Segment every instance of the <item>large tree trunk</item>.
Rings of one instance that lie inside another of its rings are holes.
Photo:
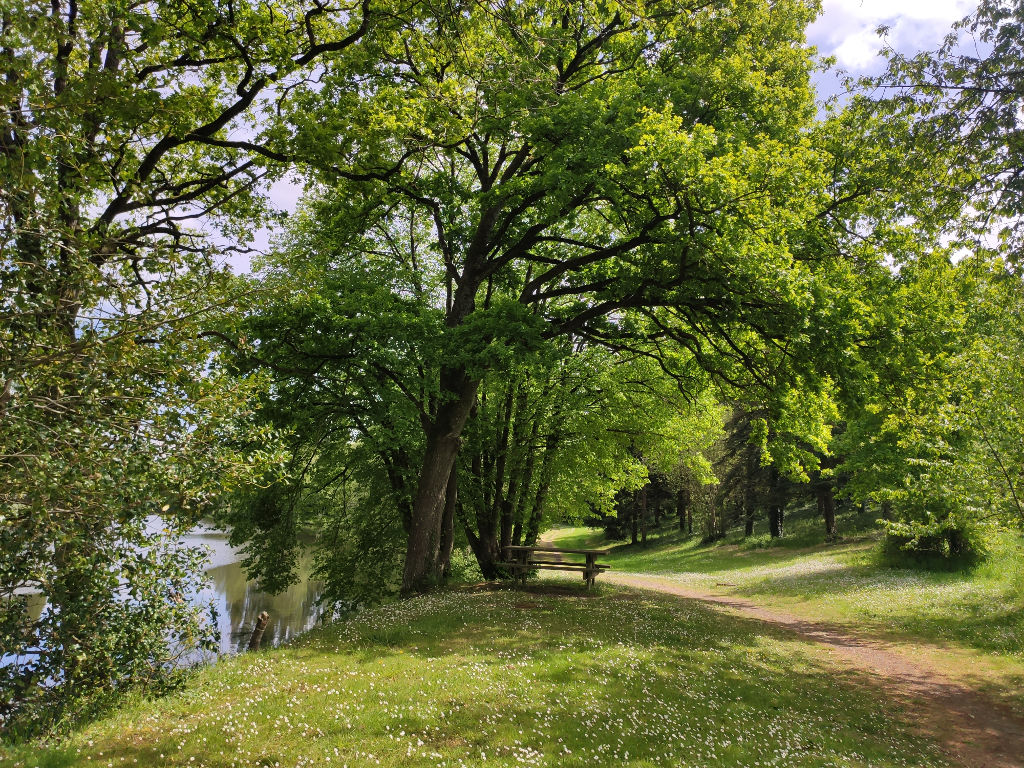
[[[820,482],[816,488],[816,493],[818,509],[824,520],[826,536],[826,541],[834,541],[837,537],[837,532],[835,510],[835,502],[832,484],[828,482]]]
[[[442,513],[446,487],[461,443],[460,438],[476,396],[479,380],[470,378],[464,369],[445,369],[441,376],[442,401],[427,438],[408,538],[402,586],[403,594],[426,589],[439,581],[439,558]]]
[[[523,522],[521,518],[517,518],[513,527],[512,544],[519,547],[522,543],[523,529]]]
[[[534,546],[539,538],[540,528],[543,519],[544,507],[547,494],[550,488],[550,483],[549,479],[545,477],[539,484],[534,500],[534,504],[527,522],[524,545],[529,546]]]
[[[512,507],[510,502],[507,499],[502,502],[502,509],[500,521],[500,543],[499,548],[502,558],[505,558],[508,547],[512,544],[514,523]]]
[[[490,580],[497,579],[500,574],[489,549],[476,534],[466,520],[462,506],[458,505],[457,510],[470,546],[476,558],[482,574],[485,579]]]
[[[439,554],[439,569],[442,580],[447,580],[451,570],[451,559],[454,543],[454,521],[458,495],[458,466],[456,462],[452,467],[446,489],[441,524]]]
[[[552,414],[551,421],[557,425],[553,432],[549,434],[545,441],[545,449],[541,465],[539,469],[539,481],[532,508],[526,526],[524,545],[529,546],[534,546],[539,536],[540,528],[543,520],[547,495],[550,489],[554,473],[554,465],[562,438],[561,417],[557,414]]]
[[[530,534],[531,526],[539,526],[539,519],[534,522],[530,495],[530,491],[532,487],[535,463],[537,439],[539,433],[540,415],[534,415],[525,453],[525,462],[521,476],[518,480],[519,490],[516,497],[516,523],[513,533],[514,543],[518,546],[524,543],[523,538],[525,534],[528,547],[532,545],[536,540],[536,534],[530,541]],[[542,463],[541,474],[543,478],[546,474],[546,465]]]
[[[514,400],[515,387],[509,382],[505,395],[493,406],[494,399],[488,400],[481,394],[479,406],[471,411],[470,419],[483,415],[490,404],[496,411],[483,420],[486,425],[492,418],[496,426],[492,435],[483,434],[485,447],[473,454],[471,461],[471,477],[480,496],[474,501],[476,526],[475,532],[480,542],[473,548],[483,571],[500,575],[498,567],[493,564],[508,560],[507,548],[513,543],[519,488],[520,459],[514,448],[522,442],[518,413],[523,410],[519,403],[520,398]]]
[[[770,536],[773,538],[781,538],[784,534],[784,523],[783,510],[780,504],[772,501],[769,506],[769,520]]]
[[[677,491],[676,498],[676,510],[678,518],[678,527],[680,532],[685,532],[687,520],[687,511],[689,499],[688,489],[682,488]]]

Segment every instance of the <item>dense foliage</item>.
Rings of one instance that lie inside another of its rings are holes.
[[[364,31],[359,6],[332,11],[299,3],[171,2],[3,0],[0,4],[0,563],[0,723],[31,732],[79,709],[79,704],[165,675],[176,652],[208,641],[209,627],[183,598],[198,577],[196,552],[176,552],[172,536],[214,506],[226,488],[249,483],[273,457],[250,418],[253,382],[239,383],[211,365],[214,351],[203,330],[220,326],[243,296],[220,265],[216,242],[246,241],[266,208],[258,188],[262,178],[284,168],[265,168],[273,122],[237,141],[234,132],[269,114],[268,98],[283,99],[282,86],[316,59],[352,45]],[[46,606],[26,615],[27,599]],[[255,449],[242,454],[234,450],[244,442]]]
[[[818,6],[799,0],[655,0],[639,4],[584,0],[417,4],[149,0],[0,0],[0,686],[0,720],[31,732],[137,683],[165,677],[177,656],[208,641],[208,625],[185,599],[199,579],[200,556],[176,549],[172,539],[207,514],[229,526],[252,574],[271,590],[294,579],[298,548],[312,543],[328,600],[342,605],[431,587],[464,566],[468,550],[484,578],[500,577],[507,545],[533,542],[553,518],[594,519],[639,543],[664,518],[709,540],[766,519],[773,539],[785,535],[786,506],[814,497],[828,541],[837,539],[836,504],[875,508],[893,545],[949,557],[981,553],[992,529],[1023,526],[1021,199],[1022,1],[986,0],[934,53],[891,57],[888,71],[831,112],[821,112],[809,81],[816,60],[803,35]],[[307,194],[272,251],[243,279],[218,265],[272,218],[265,185],[292,172],[302,175]]]
[[[799,439],[819,443],[823,428],[794,403],[799,388],[828,404],[811,351],[825,340],[822,330],[837,254],[820,247],[820,233],[841,206],[829,184],[831,155],[810,140],[815,106],[809,85],[810,55],[801,38],[811,11],[799,3],[715,5],[662,2],[642,7],[580,3],[472,6],[428,26],[416,20],[373,36],[374,58],[342,61],[294,101],[295,152],[315,169],[320,183],[301,230],[315,235],[282,261],[316,295],[336,290],[356,315],[335,341],[352,348],[327,354],[320,332],[297,322],[260,337],[259,358],[312,349],[310,388],[332,363],[355,363],[355,382],[371,371],[359,363],[369,351],[372,373],[405,402],[385,419],[391,426],[403,411],[423,434],[390,441],[403,450],[401,495],[408,499],[403,588],[410,591],[438,581],[443,572],[450,521],[445,502],[472,414],[490,418],[483,404],[489,375],[520,376],[531,358],[599,346],[625,357],[647,357],[693,401],[711,384],[766,401],[773,419],[762,438],[794,474],[804,472]],[[481,504],[498,508],[517,491],[478,495]],[[497,401],[506,416],[517,399],[514,385]],[[499,449],[485,471],[512,469]],[[414,324],[397,334],[395,322]]]

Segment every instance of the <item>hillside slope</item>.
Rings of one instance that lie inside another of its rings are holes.
[[[352,619],[315,630],[290,647],[229,659],[198,672],[182,691],[152,702],[137,702],[58,745],[19,747],[0,756],[3,766],[303,766],[315,765],[364,766],[936,766],[945,764],[934,742],[915,734],[901,707],[857,673],[839,674],[798,640],[761,623],[720,614],[696,602],[605,585],[589,594],[576,586],[540,585],[521,591],[488,588],[451,590],[366,611]]]

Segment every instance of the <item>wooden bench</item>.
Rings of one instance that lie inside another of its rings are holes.
[[[505,561],[496,564],[511,569],[513,579],[524,584],[528,572],[535,569],[548,569],[581,572],[588,589],[593,585],[598,574],[611,567],[606,564],[596,563],[597,556],[605,556],[609,554],[608,550],[567,549],[541,546],[508,546],[505,551]],[[563,555],[585,555],[585,562],[573,562],[564,560]]]

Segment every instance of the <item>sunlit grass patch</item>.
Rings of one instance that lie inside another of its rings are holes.
[[[878,535],[862,529],[863,515],[848,513],[845,518],[846,528],[856,532],[836,544],[822,544],[821,521],[804,511],[790,521],[797,533],[767,547],[759,546],[760,536],[745,540],[736,531],[724,541],[707,546],[674,530],[664,531],[645,546],[604,541],[601,531],[589,528],[563,528],[552,532],[547,539],[560,545],[612,548],[605,561],[618,571],[657,574],[701,588],[728,588],[740,595],[811,612],[819,618],[854,624],[859,627],[940,642],[954,642],[989,653],[1024,658],[1024,541],[1019,534],[1006,533],[993,539],[989,558],[976,567],[959,571],[936,571],[891,567],[881,559]]]
[[[888,703],[822,667],[799,643],[783,640],[754,623],[721,615],[685,601],[604,586],[590,594],[546,594],[541,591],[451,591],[384,606],[315,632],[289,648],[232,659],[200,672],[184,692],[157,702],[140,704],[83,731],[61,749],[24,750],[8,757],[5,765],[57,765],[290,766],[323,765],[375,766],[546,765],[573,766],[748,766],[941,765],[935,747],[913,735]]]
[[[1007,533],[993,540],[991,554],[980,566],[961,571],[932,571],[890,567],[883,562],[877,538],[862,533],[831,545],[820,542],[815,546],[765,548],[746,544],[735,534],[722,543],[703,545],[695,538],[668,532],[651,540],[647,546],[604,542],[600,531],[586,528],[566,528],[551,533],[550,541],[613,549],[606,559],[615,571],[652,574],[700,590],[742,596],[762,605],[779,608],[805,617],[848,626],[852,631],[872,633],[912,643],[925,644],[939,652],[963,650],[974,655],[948,660],[967,681],[992,688],[1024,712],[1024,566],[1024,545],[1019,534]],[[821,521],[804,520],[802,530]]]

